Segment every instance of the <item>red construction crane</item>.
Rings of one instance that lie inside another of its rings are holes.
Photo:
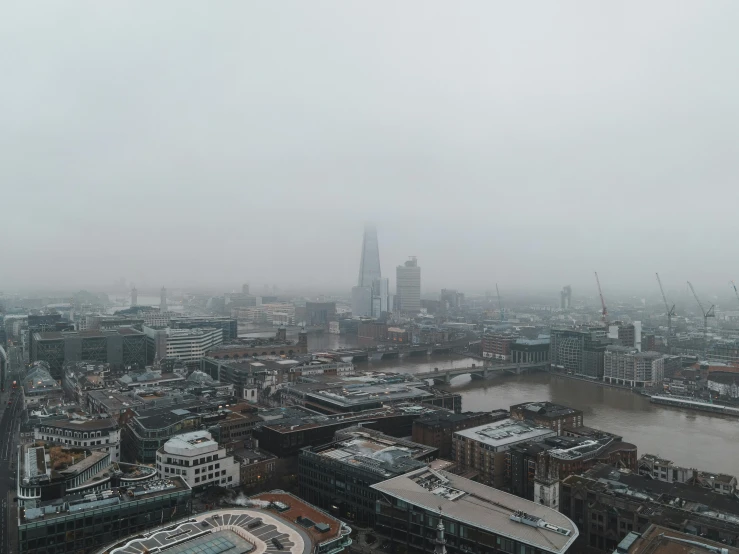
[[[607,327],[608,324],[608,313],[602,292],[602,291],[597,272],[595,272],[596,282],[597,282],[598,290],[602,306],[602,320]]]

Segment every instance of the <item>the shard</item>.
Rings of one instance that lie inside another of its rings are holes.
[[[359,274],[357,286],[352,289],[352,311],[354,316],[373,317],[378,317],[384,312],[389,311],[389,299],[387,279],[382,279],[381,274],[379,252],[376,228],[368,223],[365,227],[362,245]]]
[[[366,224],[364,232],[358,282],[357,287],[372,287],[375,280],[381,278],[381,274],[379,252],[377,236],[377,231],[374,225]]]

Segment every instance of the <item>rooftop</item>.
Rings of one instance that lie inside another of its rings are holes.
[[[40,421],[40,425],[47,427],[62,429],[79,430],[115,430],[118,426],[117,422],[111,418],[81,419],[83,418],[56,420],[47,418]]]
[[[165,495],[177,491],[188,491],[191,489],[179,476],[155,481],[149,481],[141,485],[131,488],[122,487],[118,489],[105,490],[99,493],[84,495],[80,494],[68,495],[63,498],[45,502],[34,508],[20,508],[19,515],[19,523],[22,525],[40,518],[47,520],[96,509],[103,506],[116,505],[148,498]]]
[[[447,472],[421,469],[370,486],[385,495],[440,515],[445,519],[460,522],[504,536],[550,553],[563,554],[578,536],[579,532],[573,522],[555,510]]]
[[[581,412],[572,408],[546,401],[541,402],[531,402],[514,405],[510,407],[511,412],[518,411],[522,412],[524,415],[529,414],[533,416],[549,418],[557,418],[577,414]]]
[[[131,327],[120,327],[115,329],[103,330],[66,331],[56,332],[39,332],[34,335],[36,340],[53,340],[69,338],[104,338],[114,334],[125,335],[138,335],[144,338],[145,334]]]
[[[521,442],[541,439],[556,435],[555,432],[548,428],[532,425],[528,423],[511,419],[504,419],[499,421],[455,432],[455,436],[459,436],[483,443],[494,448],[500,448]]]
[[[615,552],[620,554],[716,554],[725,551],[729,554],[739,554],[739,548],[728,546],[724,543],[717,542],[698,536],[677,531],[657,525],[651,525],[640,535],[634,532],[629,533],[619,544]]]
[[[352,530],[334,518],[297,498],[280,490],[241,500],[246,507],[238,506],[198,514],[181,523],[148,531],[131,539],[100,549],[97,554],[140,554],[155,551],[171,554],[217,554],[234,552],[256,554],[310,554],[322,543],[347,537]],[[273,543],[276,538],[282,549]]]
[[[164,452],[172,454],[177,454],[189,456],[214,451],[218,449],[218,443],[212,439],[211,433],[204,431],[194,431],[187,433],[180,434],[171,438],[164,444],[162,448]]]
[[[349,386],[329,391],[323,390],[306,394],[310,398],[339,407],[349,407],[358,406],[370,402],[383,402],[405,400],[420,400],[428,397],[432,394],[418,387],[398,383],[396,384],[360,386]]]

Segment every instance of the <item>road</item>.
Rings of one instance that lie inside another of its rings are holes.
[[[19,353],[21,349],[11,347],[8,353],[9,363],[9,384],[4,392],[0,393],[0,518],[0,552],[7,553],[17,552],[16,545],[17,541],[15,535],[17,528],[17,523],[13,521],[16,512],[13,500],[16,496],[15,477],[17,458],[17,446],[19,442],[19,426],[21,410],[21,393],[12,390],[12,381],[18,379],[17,374],[23,367],[23,361]]]

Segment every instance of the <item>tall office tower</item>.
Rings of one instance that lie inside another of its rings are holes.
[[[376,227],[369,224],[365,226],[363,239],[358,282],[357,286],[352,289],[352,311],[354,316],[373,316],[373,287],[374,281],[381,278],[379,252]]]
[[[376,278],[372,284],[372,317],[378,317],[385,313],[390,312],[391,308],[389,302],[389,280],[386,278]]]
[[[571,309],[571,294],[572,290],[570,285],[564,286],[560,293],[560,297],[561,301],[560,308],[564,310],[565,309]]]
[[[166,288],[162,287],[160,294],[160,312],[165,312],[169,309],[167,307]]]
[[[399,311],[403,313],[416,313],[420,312],[421,306],[420,300],[421,282],[421,269],[417,264],[417,258],[413,256],[401,266],[397,266],[396,275],[396,289],[398,300]]]
[[[134,286],[131,291],[131,306],[133,307],[137,306],[137,290],[135,286]]]
[[[249,285],[250,284],[246,283],[242,285],[242,294],[248,296],[249,294]]]

